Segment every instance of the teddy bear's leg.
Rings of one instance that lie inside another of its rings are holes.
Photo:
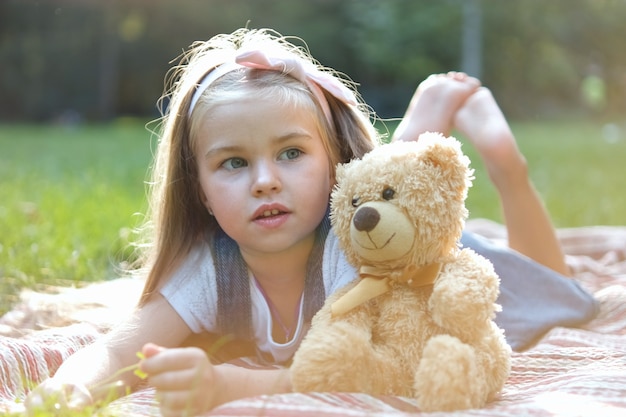
[[[437,411],[449,411],[482,407],[487,402],[484,371],[477,363],[477,359],[474,349],[470,346],[463,343],[457,338],[447,335],[438,335],[429,340],[426,345],[415,376],[414,389],[421,410],[426,412]]]
[[[307,336],[296,353],[290,370],[292,383],[294,391],[303,392],[315,391],[320,392],[363,392],[373,394],[383,393],[386,388],[386,379],[381,377],[386,369],[384,365],[384,355],[381,350],[372,345],[370,326],[360,326],[355,323],[342,320],[337,322],[332,321],[319,329],[313,328]]]
[[[492,331],[488,336],[484,337],[480,345],[476,347],[477,354],[480,353],[480,362],[485,370],[485,375],[488,388],[488,400],[493,400],[501,390],[509,376],[511,365],[511,348],[506,342],[503,334],[497,327],[495,323],[491,322]]]

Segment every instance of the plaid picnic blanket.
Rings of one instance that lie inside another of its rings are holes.
[[[597,227],[559,230],[559,235],[576,280],[596,297],[601,307],[596,318],[579,328],[553,328],[535,345],[526,351],[513,353],[511,374],[499,397],[482,409],[442,413],[422,413],[414,399],[386,396],[375,397],[356,393],[296,393],[248,398],[224,404],[202,416],[216,416],[382,417],[455,416],[602,416],[626,416],[626,227]],[[27,381],[37,382],[54,373],[63,360],[78,349],[92,342],[103,333],[103,326],[85,322],[62,327],[30,332],[20,337],[0,336],[0,411],[17,409],[31,386]],[[107,412],[122,416],[160,416],[153,390],[146,388],[109,404]],[[505,238],[502,226],[488,222],[468,223],[475,231],[495,240]]]

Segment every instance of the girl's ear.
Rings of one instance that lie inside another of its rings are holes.
[[[203,191],[200,185],[198,185],[198,195],[200,200],[207,210],[210,215],[213,216],[213,212],[210,206],[209,200]]]

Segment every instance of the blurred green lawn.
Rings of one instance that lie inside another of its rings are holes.
[[[531,177],[543,199],[556,227],[573,227],[595,225],[626,225],[626,146],[626,127],[581,121],[512,124],[520,148],[527,159]],[[487,177],[480,160],[471,145],[466,144],[463,148],[473,162],[476,173],[476,179],[469,195],[467,204],[470,211],[470,217],[484,217],[502,222],[496,193]]]
[[[145,210],[145,181],[154,139],[141,122],[125,120],[106,125],[77,127],[0,125],[0,313],[5,310],[20,288],[108,279],[119,275],[121,265],[133,255],[128,246],[128,237],[134,227],[138,225]],[[626,163],[626,138],[617,131],[607,140],[603,126],[589,122],[529,123],[513,125],[521,149],[526,154],[534,181],[558,227],[570,227],[588,225],[626,225],[626,199],[624,170]],[[464,150],[472,160],[477,175],[468,200],[471,217],[483,217],[502,221],[496,195],[471,145],[464,145]]]
[[[70,127],[54,126],[0,126],[0,295],[0,311],[4,310],[19,288],[53,284],[70,284],[76,281],[90,281],[106,279],[119,275],[119,266],[133,254],[128,244],[129,233],[141,222],[141,213],[145,212],[145,183],[147,168],[151,159],[151,136],[142,123],[122,121],[111,125]]]

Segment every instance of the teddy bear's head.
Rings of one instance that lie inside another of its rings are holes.
[[[467,191],[471,183],[473,171],[469,167],[469,160],[461,151],[461,145],[456,139],[435,133],[425,133],[415,142],[396,142],[379,146],[360,159],[338,166],[336,175],[337,183],[331,195],[331,222],[349,261],[355,266],[364,266],[391,269],[409,265],[422,266],[437,262],[443,262],[458,249],[458,242],[468,214],[465,205]]]

